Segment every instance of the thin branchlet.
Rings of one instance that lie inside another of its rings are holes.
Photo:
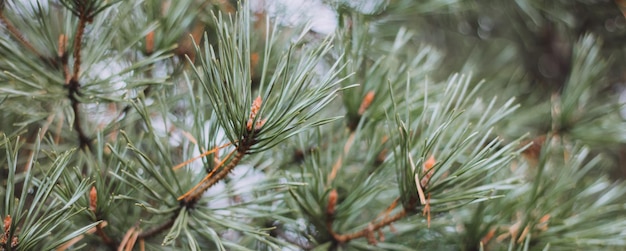
[[[262,103],[261,97],[259,95],[253,102],[248,120],[246,124],[247,129],[247,133],[242,136],[243,138],[237,142],[235,150],[225,157],[216,167],[213,171],[206,175],[204,179],[200,181],[197,185],[181,196],[177,199],[181,200],[186,207],[193,207],[205,191],[227,176],[239,163],[248,152],[248,151],[256,142],[255,137],[257,136],[256,132],[264,125],[264,119],[257,118],[257,114],[261,107]],[[228,164],[224,165],[228,160]]]
[[[394,201],[381,215],[385,216],[380,220],[374,219],[363,229],[355,232],[344,234],[336,233],[333,229],[334,215],[336,212],[335,205],[336,207],[336,192],[334,189],[329,196],[329,203],[326,212],[326,224],[327,230],[331,235],[335,242],[340,243],[345,243],[355,239],[365,237],[371,240],[374,232],[378,232],[380,235],[380,230],[385,227],[389,226],[393,223],[404,218],[412,211],[412,207],[404,207],[398,212],[390,216],[391,211],[397,206],[399,198]],[[369,242],[373,244],[372,241]]]
[[[68,97],[71,102],[71,106],[75,117],[73,126],[78,135],[80,148],[86,148],[93,149],[90,138],[86,134],[82,126],[82,116],[80,112],[80,102],[77,97],[80,96],[80,84],[79,80],[81,59],[81,47],[86,23],[90,21],[89,12],[84,8],[79,8],[80,12],[76,33],[74,39],[73,51],[74,59],[73,71],[71,76],[68,77],[69,71],[65,71],[65,78],[67,82],[66,84],[69,90]]]
[[[227,176],[238,164],[241,160],[245,156],[247,149],[241,148],[236,151],[234,156],[230,162],[227,165],[215,172],[210,173],[197,185],[185,194],[178,199],[184,202],[182,203],[188,207],[192,207],[199,199],[204,192],[208,189]]]
[[[4,8],[0,8],[0,23],[4,25],[5,27],[14,38],[21,44],[38,57],[40,58],[44,58],[42,54],[36,49],[34,47],[31,43],[27,41],[17,27],[16,27],[4,16],[3,11]]]

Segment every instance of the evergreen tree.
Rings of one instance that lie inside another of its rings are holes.
[[[328,34],[292,20],[316,14],[295,14],[277,2],[60,0],[22,1],[0,0],[0,180],[1,250],[622,250],[626,248],[626,187],[623,182],[626,129],[619,99],[623,80],[626,1],[550,1],[528,0],[488,1],[425,0],[301,2],[306,8],[314,3],[333,13],[336,26]]]

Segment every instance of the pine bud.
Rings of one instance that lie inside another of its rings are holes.
[[[423,167],[423,175],[424,175],[420,182],[422,187],[426,188],[425,187],[429,184],[428,183],[434,172],[434,170],[432,169],[436,162],[434,155],[432,155],[424,162]]]
[[[59,36],[58,43],[58,57],[61,58],[65,55],[65,52],[67,44],[67,38],[64,34],[60,34]]]
[[[146,54],[149,55],[153,53],[154,49],[154,31],[150,31],[146,36],[145,41],[146,44],[145,45]]]
[[[373,91],[368,91],[364,98],[363,99],[358,111],[358,114],[361,115],[364,113],[371,104],[375,96],[375,92]]]
[[[335,211],[335,209],[338,197],[338,194],[335,188],[330,192],[328,202],[327,210],[326,214],[331,216],[334,215]]]
[[[89,209],[93,212],[97,211],[96,210],[97,202],[97,191],[95,187],[96,186],[92,186],[91,190],[89,194]]]
[[[4,227],[4,232],[0,237],[0,244],[1,246],[5,246],[7,244],[9,237],[12,219],[10,215],[6,215],[4,219],[3,225]],[[15,237],[13,239],[16,243],[16,237]],[[5,249],[0,249],[3,250]]]
[[[249,119],[247,123],[247,127],[248,131],[252,131],[254,121],[260,109],[262,104],[262,100],[260,96],[258,96],[253,102],[253,103],[251,107]],[[256,123],[253,127],[257,130],[261,128],[265,122],[265,120],[263,119],[257,119]]]
[[[12,221],[12,219],[10,215],[6,215],[4,220],[3,222],[4,230],[5,232],[9,232],[10,230],[11,225]]]

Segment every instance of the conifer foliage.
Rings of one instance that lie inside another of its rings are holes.
[[[626,1],[463,1],[447,0],[409,1],[303,1],[301,7],[316,5],[331,13],[333,31],[324,34],[293,12],[290,6],[270,1],[156,1],[58,0],[22,1],[0,0],[0,203],[0,250],[599,250],[622,250],[626,249],[626,188],[623,181],[626,132],[618,92],[622,92]]]

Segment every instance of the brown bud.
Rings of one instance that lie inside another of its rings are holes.
[[[329,196],[327,210],[327,215],[334,215],[335,211],[335,209],[338,197],[338,194],[335,188],[330,192]]]
[[[67,38],[64,34],[60,34],[59,36],[58,43],[58,57],[61,58],[65,55],[66,48],[67,44]]]
[[[252,106],[251,107],[249,119],[247,123],[247,128],[250,132],[251,131],[253,127],[253,123],[261,107],[262,103],[262,101],[261,96],[258,96],[253,102]],[[262,119],[257,119],[256,124],[254,125],[255,129],[259,130],[261,126],[262,127],[266,120]]]
[[[97,211],[96,210],[97,202],[97,191],[95,187],[96,186],[92,186],[91,190],[89,194],[89,209],[93,212]]]
[[[375,92],[373,91],[368,91],[364,98],[363,99],[358,111],[358,114],[361,115],[364,113],[371,104],[375,96]]]
[[[424,187],[425,188],[428,184],[428,183],[434,172],[434,170],[432,169],[436,162],[434,155],[432,155],[424,162],[423,167],[423,176],[420,182],[423,188]]]
[[[1,236],[0,234],[0,245],[6,245],[8,241],[10,229],[12,220],[10,215],[6,215],[4,219],[3,225],[4,227],[4,232]],[[14,240],[16,238],[15,236]]]
[[[151,54],[153,53],[154,49],[154,31],[150,31],[146,36],[145,41],[146,45],[145,43],[146,54],[150,55]]]
[[[4,219],[3,226],[4,224],[4,230],[5,232],[9,232],[10,230],[11,225],[12,221],[12,219],[10,215],[6,215]]]

